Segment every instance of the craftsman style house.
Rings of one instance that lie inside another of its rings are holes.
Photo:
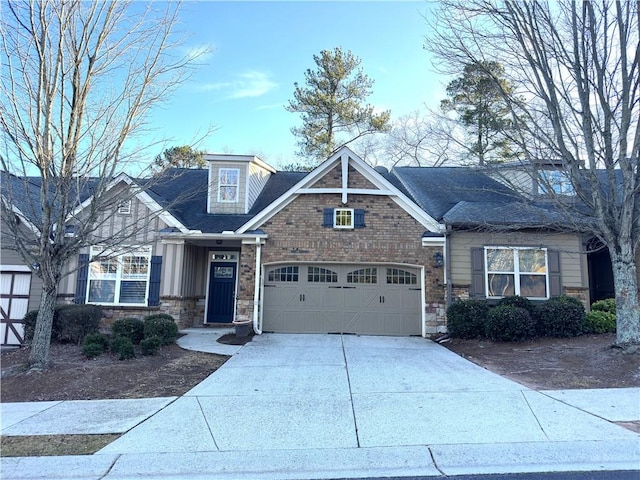
[[[553,213],[478,169],[457,167],[445,168],[402,167],[391,170],[372,168],[345,146],[310,173],[277,171],[256,157],[237,155],[206,155],[207,169],[170,169],[162,180],[123,203],[103,221],[95,238],[68,267],[71,272],[59,287],[60,302],[101,304],[106,317],[140,316],[159,311],[172,314],[181,327],[246,321],[257,331],[324,333],[331,332],[378,335],[429,335],[446,331],[446,304],[458,298],[496,299],[514,294],[540,300],[564,293],[579,298],[587,305],[594,299],[612,295],[611,268],[606,256],[585,253],[590,237],[565,232],[553,222]],[[38,283],[32,274],[30,301],[23,288],[31,271],[7,245],[2,244],[2,287],[3,343],[20,342],[16,325],[27,308],[37,308]],[[118,224],[126,221],[143,226],[133,243],[121,249],[105,249],[100,239],[107,239]],[[136,181],[123,175],[112,182],[114,191],[130,188]]]

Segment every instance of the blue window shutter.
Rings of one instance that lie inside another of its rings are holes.
[[[548,250],[547,253],[548,263],[550,296],[553,297],[562,295],[563,293],[561,274],[560,265],[560,252],[552,250]]]
[[[77,273],[76,288],[74,299],[75,304],[86,304],[86,295],[88,278],[89,258],[89,254],[79,254],[78,264],[79,268]]]
[[[471,272],[472,276],[469,294],[469,298],[476,299],[486,299],[485,284],[484,251],[484,248],[471,248]]]
[[[150,278],[149,291],[148,306],[158,306],[160,303],[160,283],[161,279],[162,257],[160,256],[151,256],[150,273]]]
[[[355,209],[354,212],[354,228],[364,228],[366,227],[365,222],[365,210],[363,209]]]
[[[333,227],[334,225],[334,212],[333,208],[324,208],[323,213],[323,227]]]

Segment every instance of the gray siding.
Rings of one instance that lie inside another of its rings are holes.
[[[269,178],[270,172],[255,164],[250,164],[249,167],[248,188],[247,207],[247,212],[253,205]]]
[[[581,239],[575,235],[569,234],[539,233],[529,233],[515,232],[511,233],[491,232],[454,232],[449,239],[450,245],[451,284],[456,285],[466,285],[471,284],[471,256],[470,249],[475,247],[494,246],[515,246],[546,247],[560,252],[561,272],[563,286],[580,288],[588,286],[586,268],[586,256],[581,254]]]

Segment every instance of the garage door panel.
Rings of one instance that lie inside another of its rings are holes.
[[[419,269],[389,267],[382,265],[302,265],[268,268],[266,278],[283,279],[274,287],[270,287],[265,283],[263,330],[268,331],[310,333],[332,333],[337,332],[374,335],[421,335],[421,290],[417,283]],[[296,270],[299,274],[293,282],[289,275],[286,279],[281,272]],[[269,276],[269,271],[278,273]]]

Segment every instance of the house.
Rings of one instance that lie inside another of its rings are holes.
[[[590,237],[564,231],[550,206],[535,203],[478,169],[457,167],[445,168],[399,167],[390,171],[370,166],[345,146],[310,173],[277,171],[253,155],[206,155],[207,169],[171,169],[159,180],[105,214],[94,240],[69,265],[69,273],[59,287],[60,302],[101,304],[107,317],[141,316],[160,311],[173,315],[181,327],[251,321],[256,332],[326,333],[335,332],[377,335],[430,335],[446,331],[446,305],[457,298],[498,298],[516,294],[538,300],[565,293],[580,298],[586,305],[603,292],[593,288],[594,279],[611,275],[611,265],[584,252]],[[104,241],[125,223],[139,226],[128,245],[109,248]],[[123,175],[112,181],[113,192],[124,191],[141,182]],[[76,212],[79,216],[91,196],[86,194]]]

